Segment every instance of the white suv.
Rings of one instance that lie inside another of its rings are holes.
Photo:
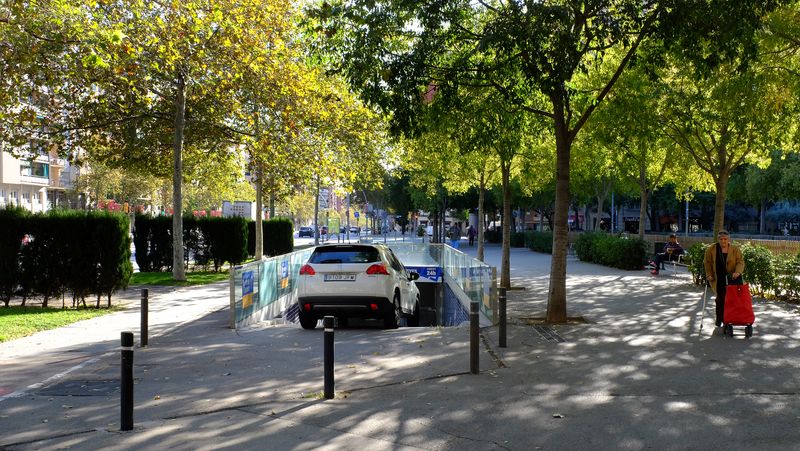
[[[402,316],[407,316],[409,326],[417,326],[419,322],[419,292],[414,281],[418,279],[418,274],[408,272],[389,248],[381,244],[332,244],[318,246],[300,270],[298,287],[299,321],[304,329],[314,329],[319,319],[327,315],[337,316],[340,325],[346,322],[348,317],[383,319],[385,328],[396,328]]]

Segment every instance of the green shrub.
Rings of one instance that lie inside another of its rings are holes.
[[[489,243],[499,244],[502,243],[502,229],[492,229],[490,230],[484,230],[484,240]]]
[[[553,233],[549,231],[545,232],[530,232],[526,233],[526,247],[533,251],[543,253],[552,254]]]
[[[511,232],[510,241],[510,247],[526,247],[526,232]]]
[[[292,221],[286,218],[276,218],[265,222],[264,237],[264,254],[268,256],[273,256],[280,255],[292,252],[294,248],[293,241],[293,225]]]
[[[740,246],[745,262],[745,267],[743,275],[745,281],[749,283],[752,291],[763,296],[766,291],[774,291],[776,278],[775,275],[774,260],[775,258],[770,250],[763,246],[746,243]]]
[[[594,262],[596,261],[594,253],[594,242],[600,237],[606,234],[599,232],[587,232],[578,236],[578,237],[574,245],[574,249],[577,257],[582,261],[589,262]]]
[[[697,243],[686,249],[686,257],[688,260],[688,268],[693,277],[695,284],[702,285],[706,281],[704,262],[704,258],[706,250],[710,244],[701,243]]]
[[[775,274],[775,295],[780,298],[786,300],[800,300],[800,272],[800,253],[796,256],[791,256],[783,255],[776,257],[774,262]]]
[[[600,232],[587,232],[579,236],[575,243],[575,252],[580,260],[628,270],[642,269],[647,260],[650,246],[648,242],[637,238],[624,238],[610,235]]]
[[[8,206],[0,210],[0,230],[4,231],[0,235],[0,298],[7,308],[20,282],[22,274],[20,261],[21,257],[22,240],[25,235],[25,223],[28,212],[20,207]]]

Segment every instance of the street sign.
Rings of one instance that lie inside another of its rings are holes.
[[[358,211],[354,211],[353,215],[354,215],[355,218],[359,218],[359,213]]]

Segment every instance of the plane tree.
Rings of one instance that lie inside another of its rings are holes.
[[[363,97],[391,112],[395,131],[401,132],[420,127],[421,95],[433,80],[442,96],[458,95],[458,86],[486,87],[509,104],[545,119],[554,138],[556,186],[553,253],[547,313],[549,322],[566,322],[566,259],[568,239],[569,180],[572,145],[582,128],[606,97],[644,40],[659,37],[668,51],[676,51],[698,60],[707,60],[708,54],[722,60],[752,48],[745,44],[772,3],[759,0],[710,2],[688,0],[677,3],[671,1],[585,0],[524,2],[520,1],[409,0],[378,4],[371,0],[339,0],[323,3],[312,12],[329,51],[339,56],[340,68]],[[588,75],[610,64],[607,78],[590,82]],[[622,57],[607,61],[605,56],[611,50]]]

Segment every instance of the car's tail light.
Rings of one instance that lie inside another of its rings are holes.
[[[304,264],[300,269],[299,274],[302,275],[309,275],[311,276],[315,275],[315,271],[311,265],[307,264]]]
[[[306,312],[310,312],[312,307],[313,306],[309,303],[305,303],[303,307]]]
[[[377,311],[378,309],[378,305],[374,303],[371,303],[370,305],[370,309],[374,311]]]
[[[366,273],[369,275],[389,275],[389,273],[386,268],[383,264],[374,264],[367,268]]]

